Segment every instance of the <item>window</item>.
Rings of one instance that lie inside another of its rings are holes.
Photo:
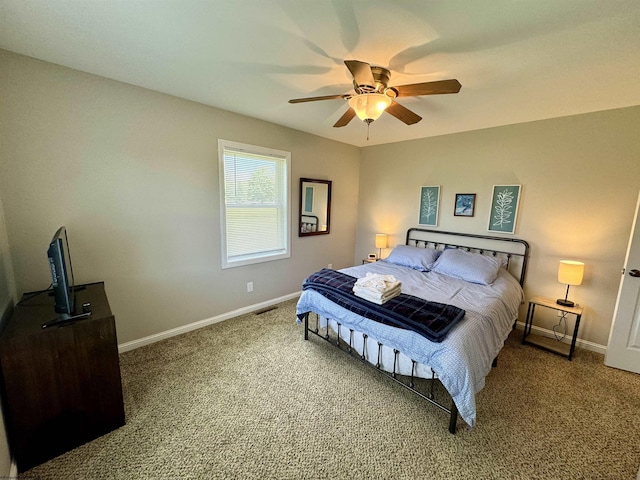
[[[221,203],[222,269],[290,257],[290,193],[289,182],[291,153],[287,152],[233,142],[219,139],[219,160]]]

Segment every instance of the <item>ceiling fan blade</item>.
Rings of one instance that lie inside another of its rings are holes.
[[[411,125],[419,122],[423,118],[418,115],[410,110],[394,101],[392,101],[391,106],[387,107],[385,111],[403,122],[408,125]]]
[[[354,118],[356,114],[354,110],[352,108],[348,108],[348,109],[341,117],[333,126],[334,127],[341,127],[345,126]]]
[[[448,79],[450,80],[445,80],[412,84],[392,87],[393,89],[397,90],[399,96],[414,96],[425,95],[448,94],[458,93],[461,89],[461,85],[459,81],[455,79]]]
[[[347,99],[351,96],[347,94],[342,94],[340,95],[335,95],[323,96],[292,99],[287,102],[293,104],[297,103],[310,102],[315,101],[335,99]]]
[[[344,62],[347,67],[351,73],[355,81],[358,86],[363,85],[374,87],[376,84],[371,68],[370,64],[356,60],[345,60]]]

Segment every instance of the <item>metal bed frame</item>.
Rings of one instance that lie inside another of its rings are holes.
[[[527,242],[521,239],[441,231],[417,228],[412,228],[407,231],[405,245],[443,250],[447,248],[459,248],[489,256],[505,258],[507,270],[518,279],[521,286],[523,286],[527,267],[529,252],[529,246]],[[354,330],[349,329],[349,344],[342,340],[340,332],[341,325],[337,320],[333,319],[337,324],[336,338],[331,338],[328,319],[323,334],[320,328],[320,316],[314,313],[316,320],[314,329],[309,327],[309,312],[304,317],[304,339],[308,340],[311,333],[324,340],[376,370],[431,404],[437,407],[449,415],[449,432],[455,434],[457,426],[458,410],[455,404],[450,397],[450,407],[436,400],[434,392],[435,382],[440,383],[432,368],[429,381],[430,389],[426,393],[417,389],[414,375],[416,368],[417,362],[411,358],[412,366],[410,377],[400,375],[396,370],[400,351],[393,348],[394,356],[393,372],[387,372],[381,368],[381,361],[383,344],[378,342],[378,357],[375,365],[367,360],[367,334],[359,332],[362,336],[363,342],[362,356],[354,349]],[[458,243],[459,238],[465,238],[466,245]],[[491,248],[491,245],[502,245],[501,249]],[[492,366],[497,367],[497,356],[493,362]],[[514,321],[514,329],[517,321],[517,317]]]

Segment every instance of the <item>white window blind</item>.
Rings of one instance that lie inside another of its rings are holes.
[[[219,140],[219,151],[222,231],[222,268],[226,268],[290,257],[289,190],[290,152],[281,151],[223,140]]]

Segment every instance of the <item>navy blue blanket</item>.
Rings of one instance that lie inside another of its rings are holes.
[[[441,342],[452,328],[464,317],[465,311],[455,306],[429,301],[410,295],[402,294],[389,300],[382,305],[370,302],[355,295],[352,290],[357,278],[334,270],[324,269],[308,277],[303,284],[303,290],[313,289],[335,303],[359,315],[384,324],[414,331],[435,342]],[[298,315],[301,321],[308,312]]]

